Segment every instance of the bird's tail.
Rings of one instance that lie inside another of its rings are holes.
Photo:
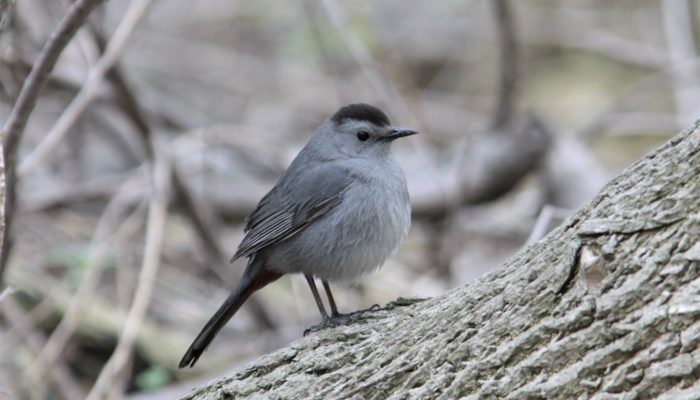
[[[249,262],[236,290],[232,292],[207,323],[186,352],[179,364],[180,369],[187,366],[192,367],[204,351],[220,330],[238,310],[251,294],[257,290],[278,279],[282,275],[266,268],[260,256],[255,256]]]

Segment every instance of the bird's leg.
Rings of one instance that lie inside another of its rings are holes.
[[[304,274],[307,281],[311,290],[320,312],[322,316],[322,320],[320,323],[309,328],[304,331],[304,336],[311,332],[315,332],[328,327],[336,326],[337,324],[332,317],[329,317],[326,311],[321,299],[314,280],[313,276],[309,274]],[[332,306],[336,314],[338,309],[335,309],[335,304],[331,302]]]
[[[326,292],[331,312],[330,317],[327,313],[319,295],[313,276],[309,274],[304,274],[322,316],[322,320],[320,323],[309,328],[304,332],[304,336],[311,332],[315,332],[325,328],[349,324],[362,319],[362,314],[368,311],[373,311],[380,308],[376,304],[369,308],[346,314],[339,314],[335,301],[331,292],[329,284],[326,280],[322,280],[323,286]]]
[[[306,275],[307,280],[313,292],[320,310],[321,308],[323,319],[321,323],[311,327],[304,332],[304,336],[311,332],[315,332],[325,328],[343,325],[347,325],[362,319],[365,312],[375,310],[380,307],[376,304],[370,308],[361,310],[346,314],[339,313],[328,282],[326,280],[322,280],[323,286],[326,292],[331,312],[330,317],[326,314],[317,292],[313,277]]]
[[[329,284],[327,280],[322,280],[323,285],[326,292],[331,311],[331,317],[334,318],[340,316],[340,313],[339,313],[335,302],[332,294],[330,288]]]
[[[323,285],[327,295],[331,310],[331,319],[339,321],[340,324],[354,321],[357,318],[353,318],[360,314],[370,311],[374,311],[380,308],[379,304],[375,304],[368,308],[355,311],[347,314],[343,314],[339,313],[337,307],[330,289],[329,283],[325,280],[322,280]]]
[[[330,318],[328,315],[323,304],[316,286],[313,276],[309,274],[304,274],[304,275],[311,290],[322,318],[324,321]],[[331,302],[332,306],[331,305],[332,309],[335,309],[335,304]]]

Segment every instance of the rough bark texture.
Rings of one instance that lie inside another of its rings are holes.
[[[434,299],[415,302],[401,300],[353,325],[323,331],[301,339],[234,374],[196,390],[188,399],[273,398],[298,399],[323,398],[402,399],[406,398],[611,399],[663,398],[672,399],[700,398],[700,195],[700,131],[698,125],[643,158],[607,185],[595,199],[542,240],[519,253],[502,266],[478,280]]]

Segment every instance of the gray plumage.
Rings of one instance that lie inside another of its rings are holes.
[[[418,133],[412,130],[391,127],[389,119],[380,109],[359,103],[342,107],[318,129],[269,193],[265,195],[248,219],[245,229],[246,234],[232,260],[247,256],[249,262],[238,286],[210,319],[182,358],[180,367],[193,366],[215,336],[252,293],[288,273],[304,273],[323,318],[322,327],[331,326],[345,319],[337,310],[327,280],[353,280],[379,267],[398,247],[406,235],[410,225],[410,206],[405,177],[401,169],[390,153],[392,140]],[[331,317],[326,313],[315,286],[314,277],[322,279],[331,309]]]
[[[345,121],[346,132],[339,132],[335,122],[329,121],[322,125],[296,158],[274,188],[262,199],[258,207],[247,220],[246,235],[233,259],[259,253],[266,257],[268,268],[281,273],[309,273],[325,280],[353,280],[379,267],[391,253],[395,251],[407,233],[410,226],[410,204],[404,174],[390,152],[391,141],[369,141],[388,133],[392,128],[378,127],[366,121]],[[372,130],[375,136],[365,142],[359,141],[354,132],[360,129]]]

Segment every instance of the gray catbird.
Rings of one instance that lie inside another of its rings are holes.
[[[388,118],[381,110],[370,105],[360,103],[343,106],[331,118],[321,125],[270,192],[265,195],[247,221],[245,229],[246,234],[232,260],[247,256],[249,261],[239,284],[206,324],[181,360],[179,367],[193,366],[215,336],[252,293],[288,273],[304,273],[323,319],[317,327],[332,326],[343,322],[344,315],[339,314],[328,285],[328,280],[353,280],[378,268],[403,240],[410,226],[410,206],[405,177],[399,165],[390,154],[391,143],[395,139],[415,134],[414,130],[392,127]],[[313,278],[320,278],[327,294],[331,312],[330,318],[323,305]]]

